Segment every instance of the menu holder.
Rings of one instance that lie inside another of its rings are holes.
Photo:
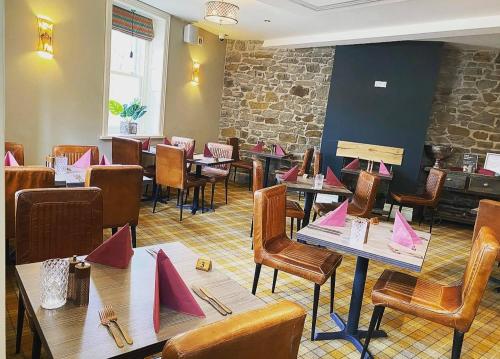
[[[370,225],[370,221],[368,219],[360,218],[354,218],[351,223],[351,229],[350,236],[349,240],[351,244],[359,245],[367,243],[369,229]]]

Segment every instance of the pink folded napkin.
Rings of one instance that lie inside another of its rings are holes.
[[[299,170],[298,166],[295,166],[285,173],[281,175],[281,179],[285,181],[292,182],[298,181],[297,180]]]
[[[344,227],[346,220],[349,201],[345,200],[342,204],[333,211],[324,216],[318,224],[325,226],[329,226]]]
[[[405,218],[401,213],[402,212],[396,211],[395,219],[391,241],[392,241],[406,247],[414,249],[416,245],[422,244],[422,241],[408,223]]]
[[[195,149],[194,145],[190,145],[190,147],[186,149],[186,158],[188,159],[192,159],[194,155],[194,151]],[[188,144],[187,146],[189,146]]]
[[[355,170],[360,169],[360,164],[359,159],[354,159],[354,160],[349,163],[349,164],[344,167],[346,169],[350,169]]]
[[[72,167],[76,168],[87,169],[91,164],[91,151],[90,149],[82,155],[75,163],[73,163]]]
[[[342,183],[340,181],[335,175],[331,168],[328,165],[327,170],[327,171],[325,179],[325,183],[328,185],[338,187],[344,187]]]
[[[487,169],[481,168],[477,170],[477,173],[480,174],[487,176],[494,176],[495,174],[495,172]]]
[[[172,144],[168,138],[166,136],[163,140],[163,144],[168,145],[170,145],[171,147]]]
[[[255,152],[262,152],[263,150],[263,144],[264,146],[263,142],[261,142],[259,141],[251,150]]]
[[[388,176],[390,175],[390,171],[387,168],[383,161],[381,159],[379,167],[379,174]]]
[[[150,137],[142,141],[142,150],[147,151],[149,151],[150,147],[150,142],[151,138]]]
[[[208,147],[208,146],[209,145],[205,144],[203,156],[205,157],[209,157],[209,158],[213,157],[213,154]]]
[[[132,239],[131,238],[130,226],[128,224],[117,231],[117,232],[98,247],[86,257],[86,261],[97,263],[117,268],[124,269],[128,267],[131,258],[134,253],[131,244]]]
[[[111,165],[111,163],[108,159],[105,154],[103,154],[100,161],[99,165]]]
[[[279,156],[285,156],[286,154],[283,148],[278,144],[276,144],[276,149],[275,154]]]
[[[158,333],[160,328],[160,306],[163,305],[170,309],[186,314],[204,318],[205,314],[187,286],[166,254],[160,249],[157,254],[155,280],[155,286],[153,314],[153,321],[155,332]]]
[[[4,166],[7,167],[19,167],[19,165],[12,153],[9,151],[6,152],[4,159]]]

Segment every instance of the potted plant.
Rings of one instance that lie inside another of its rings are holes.
[[[120,123],[120,134],[137,134],[137,122],[140,118],[146,114],[146,110],[147,106],[142,105],[139,99],[135,99],[129,104],[121,104],[114,100],[109,100],[109,109],[110,113],[117,116],[118,115],[124,119]]]

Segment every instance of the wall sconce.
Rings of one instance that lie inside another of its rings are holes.
[[[191,83],[194,85],[198,85],[199,83],[199,77],[200,65],[198,62],[194,61],[193,64],[192,74],[192,78]]]
[[[39,56],[49,59],[53,58],[53,22],[49,18],[40,16],[37,18],[38,24],[38,45],[37,49]]]

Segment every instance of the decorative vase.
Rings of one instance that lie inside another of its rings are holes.
[[[129,121],[125,120],[121,120],[123,121],[120,121],[120,134],[130,134],[129,129]]]
[[[137,122],[132,121],[128,123],[129,129],[129,134],[133,134],[133,135],[137,134]]]

